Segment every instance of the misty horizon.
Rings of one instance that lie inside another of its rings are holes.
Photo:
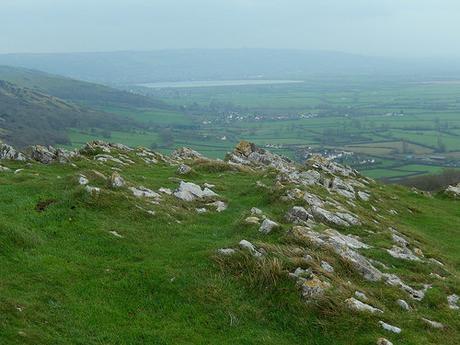
[[[319,3],[310,1],[250,0],[194,0],[185,4],[177,0],[92,1],[84,0],[79,2],[47,0],[36,1],[20,0],[3,2],[0,6],[4,27],[0,36],[0,54],[19,53],[62,53],[140,51],[190,49],[283,49],[343,52],[366,56],[408,58],[460,58],[458,43],[460,4],[452,0],[438,1],[428,0],[406,3],[390,0],[375,2],[356,0],[346,2],[334,0],[323,1]]]

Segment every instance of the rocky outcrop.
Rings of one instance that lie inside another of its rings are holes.
[[[0,144],[0,160],[8,160],[25,161],[26,159],[25,155],[23,153],[19,152],[16,150],[11,146],[6,144]]]
[[[181,147],[183,148],[179,148],[172,152],[171,157],[172,159],[177,160],[187,160],[204,159],[205,157],[196,151],[190,148],[186,147]]]
[[[192,201],[198,199],[217,197],[218,196],[215,192],[210,189],[206,187],[203,189],[198,185],[193,183],[181,181],[179,188],[172,194],[179,199],[186,201]]]
[[[460,183],[456,185],[454,185],[448,186],[446,190],[445,189],[445,193],[449,196],[453,198],[460,198]]]

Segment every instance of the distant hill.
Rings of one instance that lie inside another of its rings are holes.
[[[111,88],[106,86],[90,83],[56,75],[49,74],[35,70],[6,66],[0,66],[0,79],[13,83],[19,86],[39,91],[62,99],[93,106],[144,107],[166,107],[162,102],[140,95]]]
[[[32,144],[68,144],[69,142],[66,132],[66,128],[88,128],[92,127],[109,130],[122,128],[126,126],[134,126],[131,121],[114,115],[92,110],[30,88],[21,87],[6,81],[0,80],[0,140],[22,147]]]
[[[123,85],[146,82],[188,80],[260,78],[303,78],[314,75],[394,74],[441,75],[448,77],[460,72],[457,61],[440,61],[379,58],[337,52],[292,50],[256,49],[218,49],[212,50],[194,49],[192,50],[165,50],[138,52],[108,52],[86,53],[44,54],[16,54],[0,55],[0,64],[11,65],[32,68],[83,80],[108,84]]]

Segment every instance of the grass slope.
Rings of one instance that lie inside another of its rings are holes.
[[[4,66],[0,66],[0,79],[13,83],[19,86],[39,91],[66,100],[93,106],[111,106],[136,108],[153,107],[168,108],[161,102],[151,98],[128,92],[119,90],[98,84],[86,82],[57,75],[45,73],[40,71],[16,67]]]
[[[460,211],[459,202],[439,196],[429,198],[401,187],[374,185],[372,191],[379,209],[395,208],[399,216],[389,216],[380,226],[395,225],[419,241],[426,254],[436,254],[455,274],[445,282],[435,282],[425,300],[416,306],[416,313],[403,313],[393,302],[404,294],[384,285],[366,283],[327,252],[317,251],[315,257],[328,259],[341,274],[348,274],[351,287],[316,303],[303,303],[293,281],[282,275],[272,278],[263,274],[264,267],[248,266],[242,270],[230,270],[216,258],[216,248],[234,246],[243,238],[269,246],[282,244],[287,226],[267,236],[259,234],[256,227],[244,225],[242,221],[250,208],[256,206],[281,223],[288,206],[273,190],[257,187],[256,180],[274,186],[274,175],[269,172],[248,172],[235,170],[220,164],[190,163],[195,171],[185,178],[200,184],[207,182],[217,185],[214,189],[230,206],[225,212],[198,214],[193,209],[199,205],[180,202],[172,197],[164,196],[160,205],[153,205],[142,199],[136,199],[126,190],[113,190],[94,170],[110,176],[113,165],[80,158],[74,166],[1,162],[12,169],[25,168],[20,173],[0,172],[0,316],[0,342],[6,344],[312,344],[372,344],[383,335],[398,344],[453,344],[458,340],[460,320],[458,311],[447,310],[444,293],[458,288]],[[155,190],[161,187],[176,188],[181,177],[176,174],[176,167],[161,163],[153,165],[143,164],[135,154],[128,154],[136,164],[123,167],[122,176],[133,185],[142,185]],[[404,329],[401,335],[384,334],[377,324],[378,317],[350,312],[340,302],[341,297],[359,284],[377,306],[387,305],[386,316]],[[418,264],[404,263],[384,257],[400,275],[420,278],[431,269]],[[91,196],[76,182],[79,173],[84,173],[94,185],[103,189],[99,197]],[[419,313],[449,325],[444,331],[428,329],[419,319]],[[38,202],[50,201],[44,211],[36,211]],[[374,243],[387,244],[388,239],[375,235]],[[153,216],[135,206],[157,211]],[[117,231],[123,238],[114,237],[109,231]],[[362,235],[364,228],[350,230]],[[375,251],[376,258],[385,255]]]

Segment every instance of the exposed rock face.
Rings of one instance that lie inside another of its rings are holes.
[[[454,186],[448,186],[448,187],[445,191],[446,194],[454,198],[460,198],[460,183]]]
[[[196,151],[190,148],[186,147],[176,149],[171,155],[171,158],[177,160],[187,160],[204,159],[205,157]]]
[[[302,225],[306,224],[309,219],[311,220],[312,219],[312,215],[304,208],[300,206],[294,206],[286,215],[286,217],[285,217],[287,221],[292,223]]]
[[[209,188],[202,189],[199,185],[192,183],[181,181],[179,188],[174,192],[174,196],[182,200],[187,201],[192,201],[196,199],[214,197],[219,196]]]
[[[246,141],[243,141],[238,144],[233,152],[228,154],[227,155],[226,159],[229,163],[245,165],[263,166],[270,167],[283,171],[287,171],[292,170],[290,166],[292,162],[288,158],[282,157],[265,150],[258,147],[254,144]]]
[[[352,226],[361,224],[358,218],[348,213],[344,212],[332,212],[317,206],[313,206],[309,210],[316,220],[330,224],[346,227]]]
[[[26,159],[25,155],[20,152],[16,151],[12,146],[5,144],[0,144],[0,160],[10,160],[25,161]]]

